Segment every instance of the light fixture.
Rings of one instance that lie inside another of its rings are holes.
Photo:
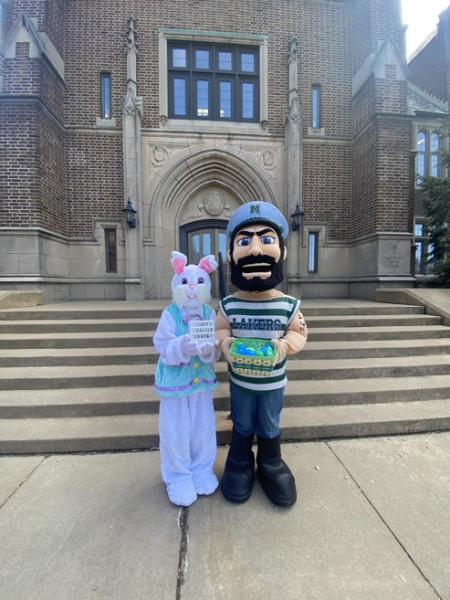
[[[130,198],[129,197],[126,205],[124,209],[123,207],[123,212],[125,216],[126,221],[130,229],[132,229],[136,228],[136,216],[137,212],[134,207],[134,205]]]
[[[304,213],[299,203],[297,203],[294,213],[291,216],[291,223],[292,231],[296,231],[300,230],[302,224],[302,220]]]

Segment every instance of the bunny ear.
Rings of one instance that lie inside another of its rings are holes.
[[[216,270],[218,266],[215,258],[213,255],[209,255],[202,258],[199,263],[198,266],[203,269],[208,273],[210,273]]]
[[[176,274],[178,274],[182,273],[187,263],[187,257],[183,254],[179,252],[175,251],[172,251],[171,256],[171,264]]]

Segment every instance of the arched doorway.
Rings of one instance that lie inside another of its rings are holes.
[[[183,253],[187,255],[189,263],[197,264],[202,257],[207,255],[212,254],[218,259],[220,251],[222,257],[225,286],[228,291],[229,287],[229,269],[227,259],[227,243],[225,231],[228,221],[220,219],[205,219],[195,222],[186,224],[180,227],[180,248]],[[219,297],[219,283],[218,272],[212,274],[212,297]]]

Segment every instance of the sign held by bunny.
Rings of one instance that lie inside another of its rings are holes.
[[[220,351],[214,336],[200,337],[194,333],[199,327],[214,332],[215,312],[207,303],[211,298],[211,285],[210,274],[218,268],[214,256],[208,255],[201,259],[198,265],[187,265],[187,256],[174,250],[171,255],[171,265],[175,272],[171,283],[173,302],[162,313],[154,338],[154,345],[160,355],[155,376],[155,387],[160,399],[159,427],[160,441],[161,471],[170,501],[177,506],[189,506],[201,495],[211,495],[218,486],[218,480],[213,470],[217,449],[213,400],[213,391],[218,384],[213,365],[219,357]]]

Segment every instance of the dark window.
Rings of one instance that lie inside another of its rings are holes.
[[[232,115],[233,97],[233,80],[228,80],[222,79],[219,83],[219,115],[221,119],[231,119]]]
[[[312,128],[321,128],[321,89],[319,85],[313,85],[311,91],[311,124]]]
[[[314,232],[309,231],[308,234],[308,273],[318,273],[318,246],[319,232],[316,231]]]
[[[169,77],[169,110],[172,115],[177,118],[186,118],[188,114],[189,91],[188,84],[188,78],[180,74]]]
[[[117,273],[117,250],[116,229],[105,229],[105,241],[106,263],[106,272]]]
[[[233,71],[233,52],[230,50],[218,50],[217,57],[218,55],[218,71]]]
[[[173,68],[187,68],[187,49],[182,47],[176,47],[171,49],[171,59],[170,63]]]
[[[111,73],[101,73],[101,117],[104,119],[111,119],[112,115],[111,110]]]
[[[259,48],[251,46],[225,46],[221,44],[204,44],[196,42],[168,42],[168,73],[169,117],[174,118],[258,122],[259,118]]]

